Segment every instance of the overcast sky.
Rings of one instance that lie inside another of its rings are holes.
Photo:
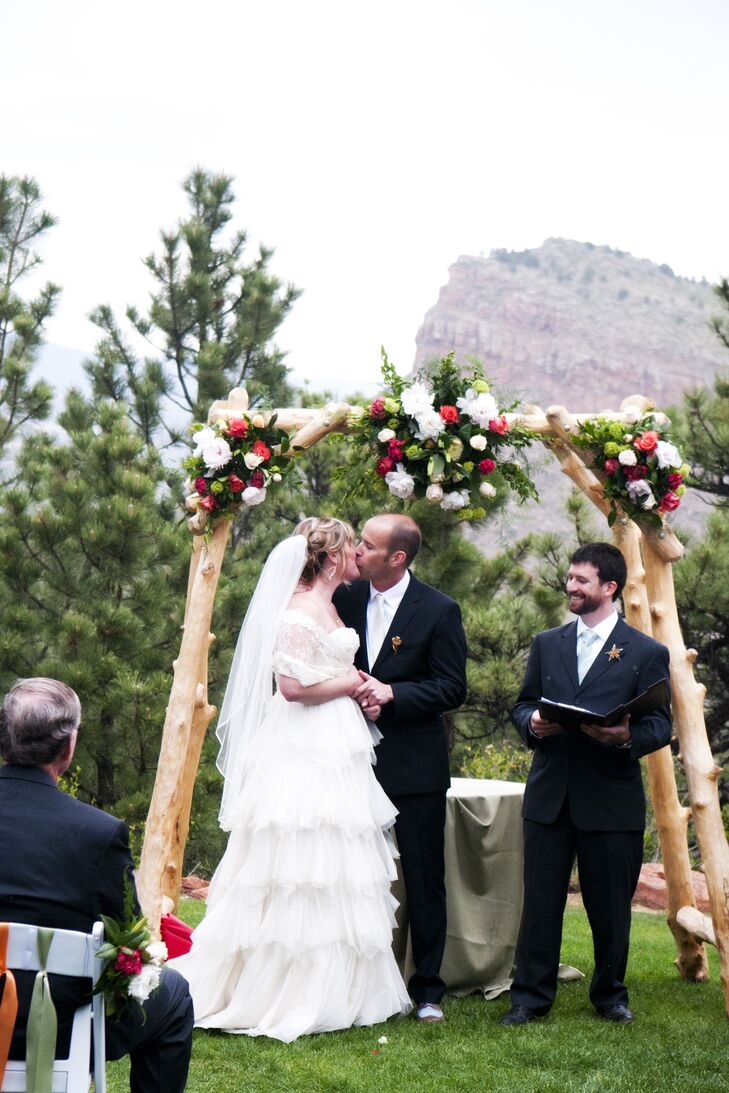
[[[196,164],[236,176],[237,224],[276,250],[274,270],[305,291],[278,337],[297,378],[344,393],[377,382],[381,343],[404,373],[412,366],[416,331],[458,255],[537,246],[550,235],[619,247],[693,277],[729,275],[727,99],[729,4],[724,0],[250,0],[131,0],[115,4],[82,0],[0,0],[0,172],[35,176],[59,222],[45,246],[44,275],[63,285],[63,301],[47,333],[51,342],[91,351],[97,334],[85,316],[98,303],[143,305],[150,287],[141,260],[186,209],[179,183]]]

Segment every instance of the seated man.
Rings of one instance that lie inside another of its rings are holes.
[[[133,884],[127,827],[123,822],[58,790],[57,783],[72,761],[81,717],[80,701],[74,691],[62,682],[41,677],[16,682],[5,698],[0,713],[0,752],[6,764],[0,768],[0,920],[88,932],[101,914],[122,918],[126,877]],[[160,987],[130,1020],[106,1019],[107,1059],[117,1059],[128,1053],[131,1059],[130,1087],[134,1093],[174,1093],[185,1089],[191,1049],[193,1011],[186,980],[173,970],[164,968]],[[89,999],[90,981],[51,977],[51,992],[58,1016],[60,1058],[65,1056],[74,1009]],[[35,972],[16,972],[19,1010],[10,1057],[25,1057],[25,1028]]]

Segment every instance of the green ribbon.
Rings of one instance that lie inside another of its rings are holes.
[[[52,929],[39,927],[37,933],[37,949],[40,966],[34,984],[26,1031],[26,1093],[51,1093],[56,1044],[57,1018],[55,1007],[52,1001],[46,968],[48,954],[54,934]]]

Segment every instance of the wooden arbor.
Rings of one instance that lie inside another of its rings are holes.
[[[724,834],[716,780],[720,772],[711,755],[703,715],[704,688],[695,682],[692,668],[696,653],[684,647],[677,615],[671,565],[682,556],[682,546],[668,529],[645,534],[624,515],[613,524],[613,538],[627,560],[628,581],[624,594],[625,615],[632,625],[666,644],[670,650],[674,721],[688,784],[691,810],[680,807],[669,748],[647,757],[649,779],[660,839],[669,895],[668,921],[678,947],[677,965],[682,976],[696,981],[709,977],[703,943],[704,939],[717,945],[727,1016],[729,1012],[729,847]],[[189,824],[193,788],[205,732],[216,711],[207,701],[207,657],[214,636],[210,631],[215,594],[229,534],[229,522],[220,520],[203,550],[201,513],[188,520],[194,539],[183,634],[166,715],[156,781],[148,815],[138,881],[140,900],[151,924],[158,925],[163,898],[177,902]],[[597,414],[573,414],[558,406],[545,412],[533,406],[524,414],[507,416],[537,433],[560,461],[562,470],[606,516],[610,509],[600,481],[572,444],[581,420]],[[308,448],[329,433],[345,430],[351,406],[331,403],[322,409],[277,409],[277,425],[293,434],[296,449]],[[695,907],[686,837],[689,815],[694,818],[709,893],[711,918],[706,918]],[[214,403],[209,416],[211,422],[247,412],[247,393],[236,388],[225,402]],[[613,417],[627,422],[628,407],[645,408],[647,401],[633,395]]]

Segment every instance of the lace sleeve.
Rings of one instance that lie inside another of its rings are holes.
[[[321,664],[317,665],[316,661],[321,659],[320,643],[316,631],[304,624],[284,621],[280,628],[273,656],[273,668],[276,676],[283,675],[293,677],[303,686],[307,687],[331,678],[336,674],[331,667]]]

